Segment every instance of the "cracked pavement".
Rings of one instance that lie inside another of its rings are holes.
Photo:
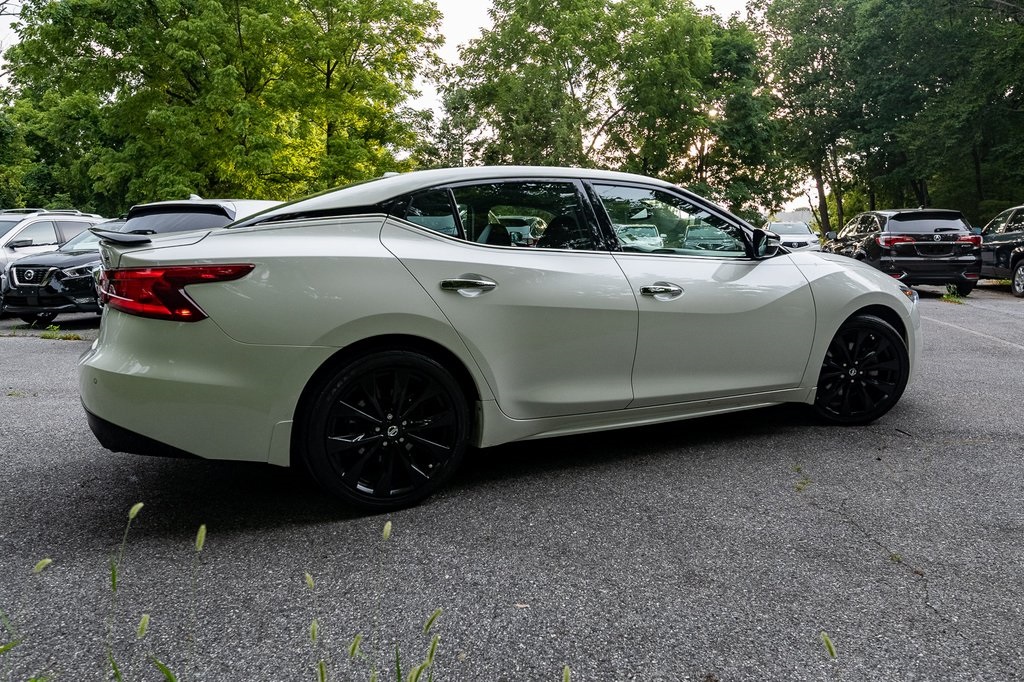
[[[189,679],[260,680],[314,679],[317,656],[327,657],[330,679],[369,679],[368,663],[350,661],[346,649],[357,631],[378,661],[397,644],[410,668],[430,644],[419,628],[436,607],[445,611],[432,630],[440,635],[434,680],[558,681],[567,663],[575,680],[1007,680],[1024,678],[1024,534],[1021,347],[1024,303],[992,285],[979,287],[961,306],[941,301],[939,288],[921,288],[925,343],[918,374],[893,412],[868,427],[840,428],[818,425],[800,408],[782,407],[641,429],[510,445],[474,453],[449,489],[417,508],[386,516],[362,517],[345,512],[284,470],[259,465],[152,459],[106,453],[89,433],[77,397],[74,363],[95,332],[96,318],[81,316],[56,321],[84,341],[46,341],[27,331],[0,337],[0,432],[4,474],[0,479],[0,605],[25,641],[0,661],[0,680],[22,680],[44,671],[68,680],[104,678],[106,620],[111,613],[107,559],[117,548],[131,504],[146,503],[131,529],[114,618],[114,653],[127,679],[162,679],[145,658],[151,652],[179,673],[191,665]],[[193,589],[193,541],[200,522],[209,528]],[[307,634],[311,618],[319,620],[320,648],[314,651]],[[145,641],[134,636],[142,612],[153,617]],[[379,532],[387,519],[394,523],[392,538],[382,545]],[[30,570],[44,556],[54,563],[38,576]],[[825,631],[838,654],[830,660],[820,637]],[[10,334],[17,321],[2,319],[0,334]],[[312,594],[304,582],[307,570],[317,581]]]

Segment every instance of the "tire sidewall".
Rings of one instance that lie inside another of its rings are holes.
[[[898,355],[901,366],[899,378],[896,388],[886,401],[872,410],[853,416],[842,416],[826,410],[819,404],[817,396],[821,393],[821,371],[820,369],[814,409],[819,418],[831,423],[850,425],[857,425],[870,423],[881,417],[897,404],[903,393],[909,380],[910,360],[905,341],[892,325],[878,317],[866,314],[852,316],[839,327],[829,344],[829,348],[836,337],[852,328],[861,327],[883,335],[900,351]]]
[[[298,441],[302,464],[317,484],[327,492],[341,499],[350,506],[372,512],[390,511],[414,505],[432,494],[449,480],[461,463],[468,443],[470,424],[468,405],[462,389],[448,371],[434,359],[412,351],[383,351],[351,360],[328,374],[312,391],[303,414],[296,420],[300,433]],[[440,470],[433,473],[426,483],[404,494],[386,499],[371,496],[352,489],[341,481],[328,461],[324,443],[329,415],[333,404],[354,379],[376,370],[401,368],[416,371],[436,382],[452,403],[457,437],[457,442],[451,455]]]

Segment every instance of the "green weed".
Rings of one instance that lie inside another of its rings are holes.
[[[40,338],[50,340],[73,340],[71,341],[83,340],[80,335],[73,333],[61,333],[59,325],[50,325],[40,334]]]
[[[954,284],[946,284],[946,293],[942,295],[941,300],[945,302],[956,304],[963,304],[964,302],[963,297],[960,296]]]

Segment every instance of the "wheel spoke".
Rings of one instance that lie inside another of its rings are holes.
[[[376,434],[368,436],[363,433],[357,433],[355,434],[332,436],[327,437],[326,442],[327,454],[330,456],[335,456],[354,449],[371,445],[381,440],[380,436]]]
[[[337,403],[344,409],[337,416],[350,419],[359,419],[367,421],[374,425],[380,425],[382,420],[373,416],[353,405],[340,399]]]
[[[417,434],[409,433],[410,440],[424,446],[428,452],[434,455],[440,463],[450,456],[452,448],[425,438]]]
[[[378,448],[376,443],[362,452],[358,458],[345,467],[341,479],[351,486],[356,486],[359,482],[366,465],[370,458],[377,452]]]
[[[411,404],[402,408],[399,417],[402,419],[406,419],[430,399],[443,397],[437,387],[431,386],[414,399]]]

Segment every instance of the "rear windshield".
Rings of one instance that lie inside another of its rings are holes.
[[[955,214],[936,214],[920,213],[916,214],[896,215],[889,218],[887,229],[892,232],[923,233],[948,232],[952,231],[959,232],[967,232],[971,228],[964,218]]]
[[[148,234],[210,229],[222,227],[230,223],[232,219],[222,213],[216,213],[201,211],[179,211],[158,212],[135,216],[130,216],[123,226],[117,231],[140,234]]]

